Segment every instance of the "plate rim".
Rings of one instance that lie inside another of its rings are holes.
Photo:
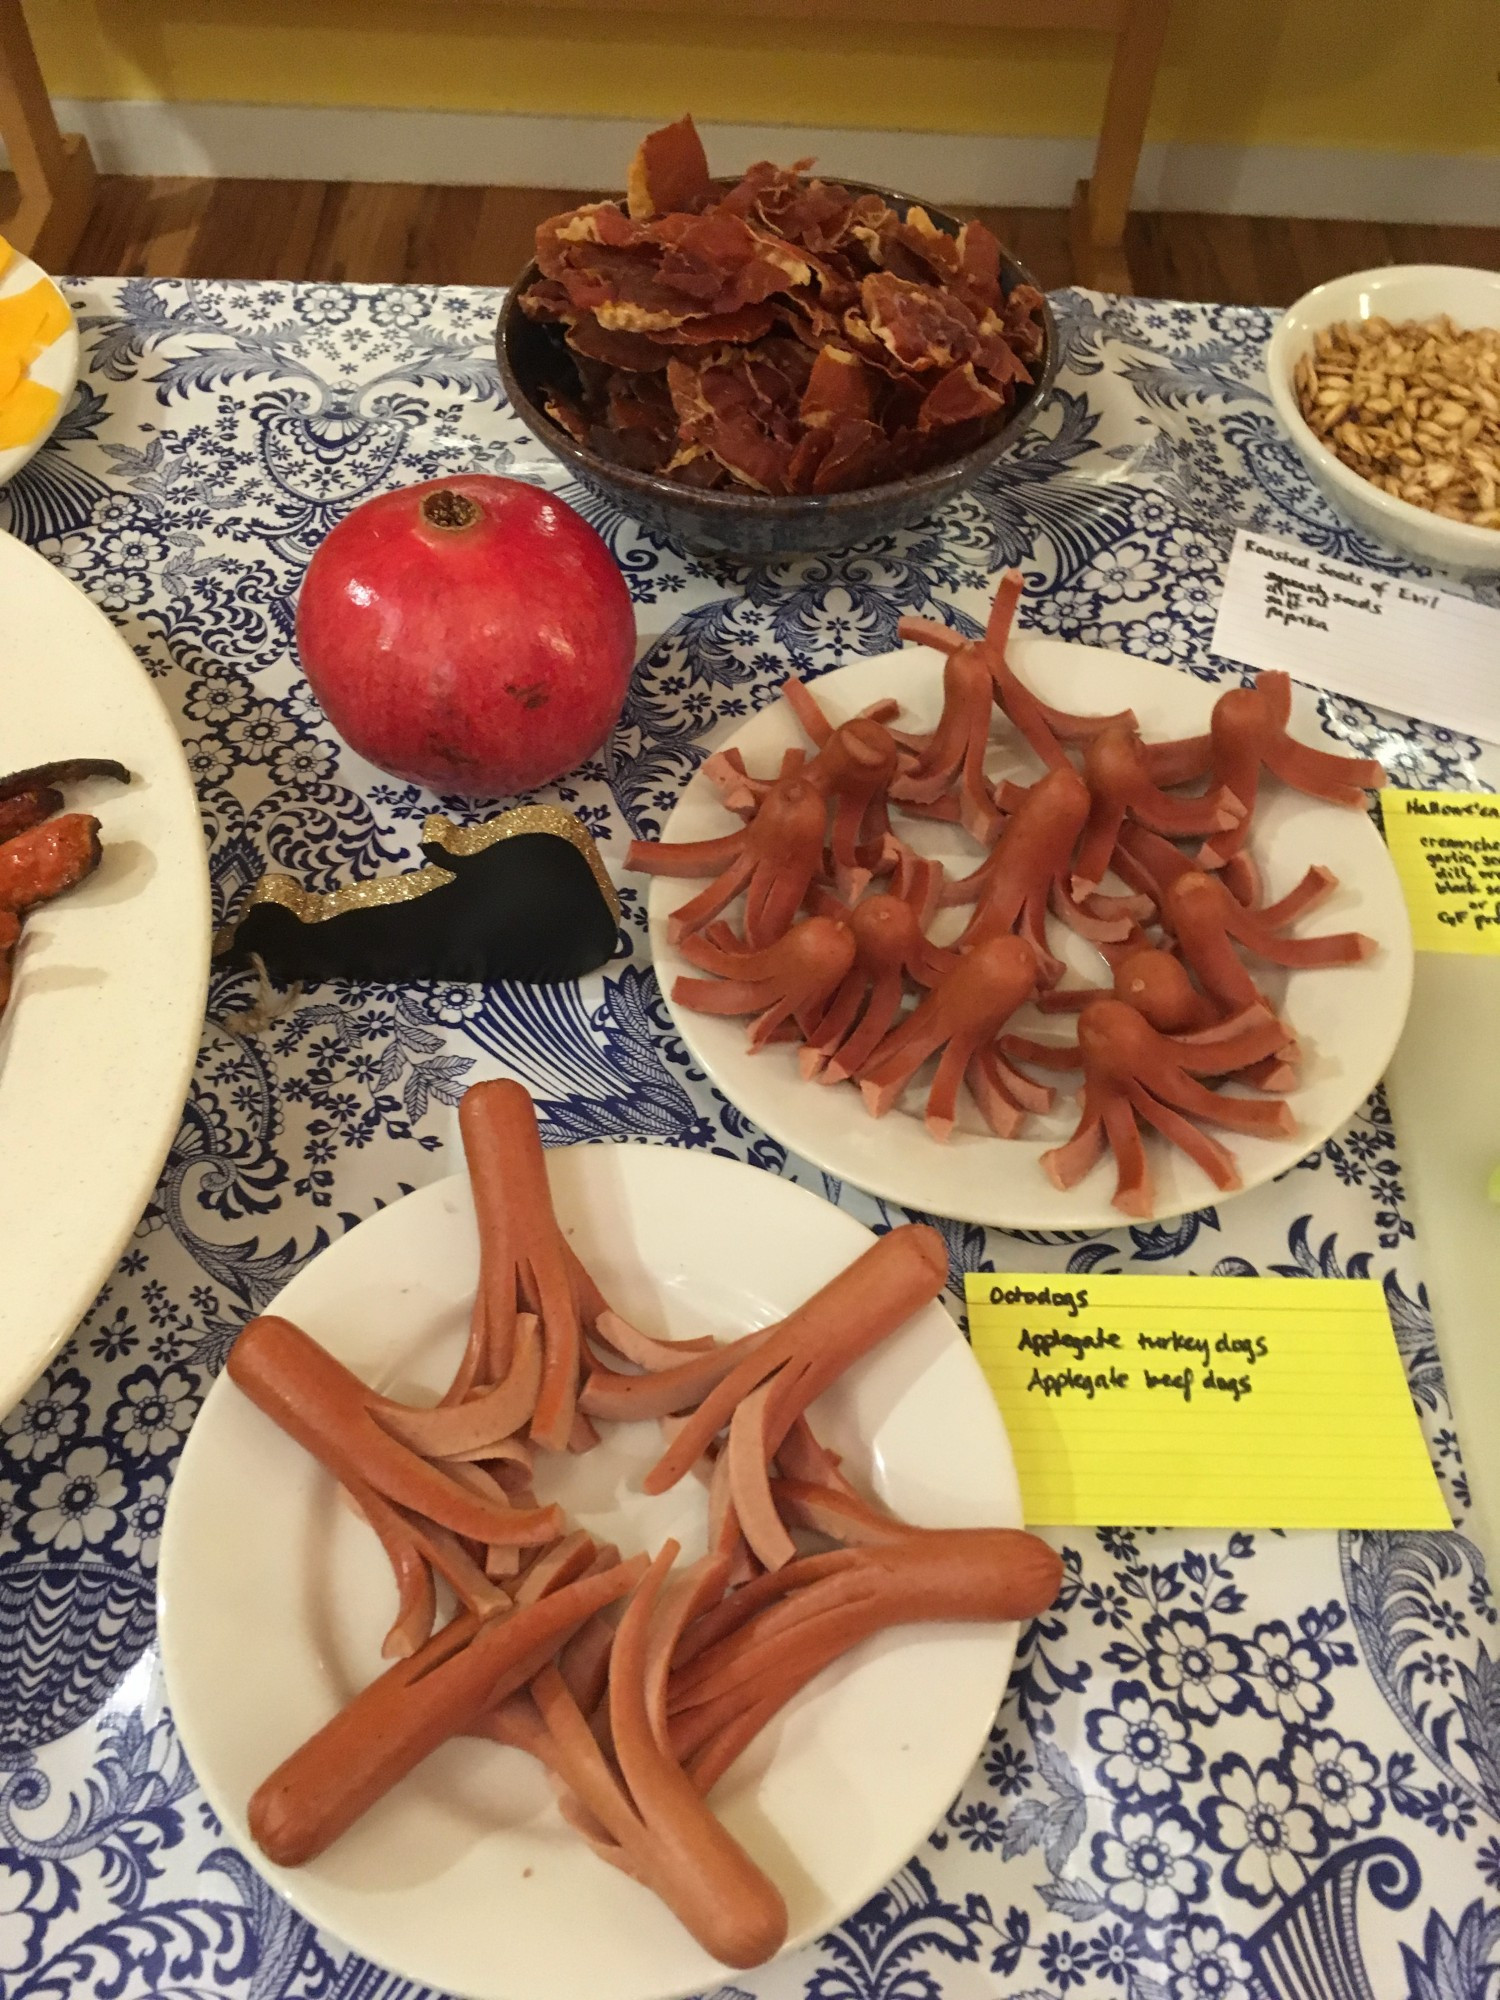
[[[99,654],[117,661],[114,671],[122,688],[129,685],[160,753],[147,770],[131,772],[161,787],[164,819],[170,817],[187,863],[187,881],[178,888],[192,897],[191,934],[198,940],[191,966],[178,965],[172,983],[183,995],[181,1041],[170,1069],[163,1065],[155,1115],[137,1120],[137,1137],[150,1140],[135,1155],[140,1163],[129,1184],[131,1193],[107,1235],[92,1229],[72,1285],[59,1293],[55,1322],[33,1342],[0,1342],[0,1416],[21,1400],[77,1330],[141,1221],[170,1152],[187,1100],[204,1029],[211,956],[211,892],[207,852],[196,792],[175,721],[130,642],[78,584],[17,536],[0,529],[0,578],[10,561],[45,577],[38,590],[67,590],[81,600],[100,639]],[[69,919],[66,898],[58,901],[54,921],[64,930]]]
[[[1387,970],[1401,987],[1386,1051],[1368,1087],[1326,1132],[1293,1135],[1287,1159],[1252,1174],[1241,1188],[1225,1191],[1208,1188],[1202,1197],[1180,1205],[1170,1197],[1147,1217],[1126,1216],[1106,1197],[1093,1207],[1079,1205],[1075,1215],[1041,1219],[937,1206],[897,1171],[856,1174],[808,1149],[808,1135],[791,1130],[772,1107],[769,1118],[764,1107],[747,1105],[695,1031],[696,1016],[673,1001],[669,982],[658,977],[658,989],[672,1024],[691,1058],[719,1092],[779,1144],[814,1167],[917,1214],[935,1214],[980,1227],[1048,1236],[1092,1235],[1133,1226],[1152,1227],[1237,1199],[1272,1183],[1340,1130],[1387,1069],[1409,1012],[1414,972],[1414,952],[1410,928],[1389,853],[1376,834],[1400,918],[1399,935],[1379,940],[1392,961]],[[1097,663],[1124,662],[1134,671],[1149,670],[1176,682],[1207,685],[1164,662],[1027,628],[1017,634],[1013,647],[1019,662],[1038,647],[1088,656]],[[807,677],[810,686],[901,661],[938,671],[941,658],[929,648],[909,645],[851,659]],[[647,888],[647,918],[653,970],[672,948],[665,933],[673,889],[691,892],[678,878],[653,874]],[[696,803],[704,798],[701,762],[684,784],[657,837],[668,841],[691,790]],[[778,695],[712,741],[715,752],[731,747],[777,702]]]
[[[169,1490],[158,1564],[158,1638],[165,1691],[185,1753],[225,1835],[251,1866],[305,1917],[340,1934],[316,1895],[300,1896],[301,1871],[271,1867],[242,1831],[244,1807],[228,1797],[209,1758],[200,1758],[199,1713],[193,1701],[181,1706],[173,1694],[182,1670],[177,1649],[185,1631],[175,1607],[191,1591],[191,1575],[179,1550],[194,1468],[214,1446],[204,1421],[212,1407],[223,1407],[235,1391],[224,1371],[212,1383],[186,1442]],[[672,1158],[756,1176],[799,1197],[855,1236],[874,1242],[878,1233],[850,1211],[788,1177],[733,1157],[649,1140],[598,1139],[547,1149],[547,1153],[621,1153]],[[1024,1526],[1018,1475],[1002,1411],[991,1396],[968,1342],[949,1305],[945,1288],[923,1312],[941,1311],[950,1332],[952,1352],[971,1366],[975,1385],[992,1409],[1001,1452],[996,1468],[1000,1484],[1013,1495],[1012,1517],[997,1525]],[[469,1186],[467,1170],[461,1167],[374,1210],[302,1268],[262,1310],[273,1314],[306,1270],[357,1238],[360,1228],[423,1201],[436,1203],[444,1192]],[[904,1838],[877,1882],[865,1883],[846,1905],[789,1940],[776,1957],[755,1970],[762,1973],[843,1922],[889,1879],[932,1828],[924,1824],[923,1832]],[[1021,1629],[1019,1622],[959,1629],[987,1634],[995,1648],[994,1702],[972,1745],[971,1761],[979,1756],[1008,1689]],[[375,1959],[364,1946],[345,1937],[344,1941],[401,1977],[431,1984],[432,1973],[416,1961],[392,1956]],[[680,2000],[708,1990],[699,1973],[689,1985],[653,1989],[650,2000]],[[358,1367],[344,1342],[338,1349],[346,1365]],[[732,1968],[719,1967],[720,1984],[734,1979]],[[479,2000],[502,2000],[498,1986]]]

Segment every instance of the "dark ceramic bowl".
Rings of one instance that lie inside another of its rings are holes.
[[[558,327],[529,320],[518,306],[519,295],[539,274],[533,261],[508,293],[499,317],[496,342],[500,374],[512,408],[541,443],[571,467],[586,485],[660,534],[690,548],[749,563],[769,563],[791,556],[846,549],[925,519],[995,463],[1030,426],[1051,396],[1058,362],[1057,329],[1049,304],[1043,305],[1043,349],[1034,383],[1021,391],[999,429],[959,457],[898,481],[827,495],[768,496],[741,489],[694,490],[665,477],[614,464],[580,444],[546,415],[541,401],[548,387],[576,393],[571,357]],[[857,193],[875,193],[903,217],[915,198],[851,179],[840,183]],[[1007,296],[1016,284],[1036,285],[1027,269],[1002,249],[1001,282]],[[962,226],[956,218],[923,204],[929,217],[945,232],[956,235]]]

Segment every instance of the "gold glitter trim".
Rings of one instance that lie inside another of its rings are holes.
[[[457,879],[454,873],[434,863],[410,872],[368,880],[325,893],[310,892],[286,875],[264,875],[249,892],[234,922],[215,934],[213,952],[219,956],[230,949],[239,926],[256,905],[271,903],[287,908],[303,923],[316,924],[356,909],[391,906],[412,901]],[[525,834],[543,833],[564,839],[583,856],[618,926],[621,918],[620,901],[591,836],[575,817],[558,806],[521,806],[472,826],[460,827],[441,813],[430,814],[424,822],[420,841],[463,859],[484,851],[501,840]]]
[[[501,840],[527,834],[544,833],[566,840],[584,857],[617,925],[622,917],[618,894],[603,865],[596,843],[576,817],[557,806],[534,805],[517,807],[476,825],[460,827],[440,813],[432,813],[424,823],[421,838],[423,846],[434,845],[462,859],[484,851]]]
[[[230,948],[236,931],[256,905],[276,904],[289,909],[304,924],[317,924],[356,909],[390,906],[409,902],[458,879],[454,873],[434,863],[416,871],[368,880],[325,893],[310,892],[286,875],[267,875],[260,878],[247,895],[234,923],[221,929],[215,936],[214,951],[219,954]]]

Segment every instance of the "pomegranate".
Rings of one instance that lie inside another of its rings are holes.
[[[572,769],[599,748],[620,714],[634,660],[635,622],[625,581],[598,534],[565,503],[534,487],[498,476],[470,474],[411,486],[364,502],[327,534],[308,567],[297,606],[297,644],[307,679],[334,728],[361,757],[395,776],[444,792],[489,798],[536,789]]]

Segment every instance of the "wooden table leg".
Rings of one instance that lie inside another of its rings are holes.
[[[96,173],[91,151],[82,135],[60,133],[19,0],[0,0],[0,128],[20,190],[19,204],[3,230],[16,249],[33,257],[48,270],[64,270],[74,251],[90,213]]]
[[[1115,292],[1132,292],[1133,284],[1124,247],[1124,233],[1156,75],[1168,20],[1170,0],[1131,0],[1120,30],[1091,178],[1077,184],[1070,220],[1070,243],[1076,279],[1080,283]]]

